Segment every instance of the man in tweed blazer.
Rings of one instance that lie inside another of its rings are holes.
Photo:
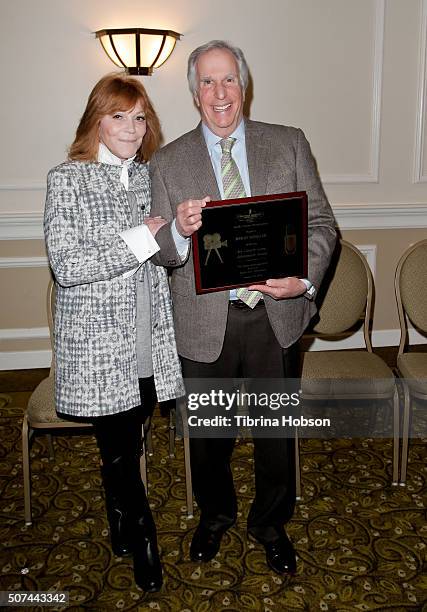
[[[300,129],[243,120],[243,101],[248,79],[248,69],[242,52],[228,43],[213,41],[193,51],[189,58],[188,79],[202,121],[196,129],[182,136],[156,153],[151,162],[153,215],[161,215],[170,222],[159,230],[157,237],[161,250],[154,261],[173,268],[171,284],[177,345],[185,378],[270,378],[297,377],[297,357],[296,344],[316,310],[313,298],[327,269],[336,238],[333,215],[320,182],[308,142]],[[253,310],[237,299],[235,293],[227,291],[196,295],[191,251],[188,237],[202,225],[201,213],[206,201],[224,198],[221,176],[221,140],[231,136],[234,140],[232,154],[248,196],[306,190],[308,197],[308,279],[288,278],[272,280],[253,288],[262,292],[263,298]],[[267,563],[277,573],[293,573],[296,568],[295,552],[282,526],[292,517],[295,502],[294,445],[292,440],[254,438],[256,495],[248,517],[248,532],[265,547]],[[218,552],[222,535],[236,521],[237,507],[230,466],[234,439],[194,439],[190,440],[194,491],[201,513],[200,523],[193,537],[189,555],[193,560],[208,561]]]

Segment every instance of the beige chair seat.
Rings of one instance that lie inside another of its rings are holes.
[[[427,394],[427,353],[405,353],[398,356],[397,361],[398,368],[401,375],[406,381],[411,390],[416,393]]]
[[[56,411],[54,399],[54,377],[51,375],[41,381],[32,394],[29,400],[27,408],[27,416],[30,423],[36,422],[38,423],[53,424],[58,423],[58,427],[71,426],[77,427],[82,426],[82,427],[92,424],[86,419],[81,419],[67,415],[63,416],[67,418],[61,418]]]
[[[302,388],[305,395],[312,394],[318,396],[347,398],[354,397],[363,398],[364,393],[370,398],[377,396],[393,396],[395,381],[388,367],[381,358],[374,354],[363,351],[325,351],[317,352],[313,351],[305,353],[302,377]]]

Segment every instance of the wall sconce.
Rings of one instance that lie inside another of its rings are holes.
[[[124,67],[129,74],[136,75],[151,75],[154,69],[162,65],[170,55],[175,47],[176,41],[180,39],[180,34],[170,30],[135,28],[128,28],[124,29],[106,29],[95,32],[109,58],[119,67]]]

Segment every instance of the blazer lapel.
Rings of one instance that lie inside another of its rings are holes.
[[[252,121],[245,119],[245,136],[247,157],[251,191],[251,196],[264,195],[267,191],[267,183],[269,166],[270,152],[270,143],[269,139],[265,137],[263,131]]]
[[[263,131],[252,121],[245,119],[245,134],[247,157],[252,197],[253,196],[266,194],[271,144],[269,139],[265,137]],[[187,156],[194,180],[199,187],[202,194],[209,195],[214,199],[221,199],[216,180],[200,123],[190,135],[187,145]]]
[[[211,161],[202,130],[200,122],[196,129],[190,133],[187,143],[187,151],[188,161],[195,183],[199,186],[200,192],[203,196],[208,195],[214,200],[219,200],[221,198]]]

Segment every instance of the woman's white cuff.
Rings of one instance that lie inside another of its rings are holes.
[[[123,231],[119,235],[126,243],[129,248],[133,253],[140,263],[144,262],[160,250],[159,246],[152,234],[147,225],[143,224]]]

